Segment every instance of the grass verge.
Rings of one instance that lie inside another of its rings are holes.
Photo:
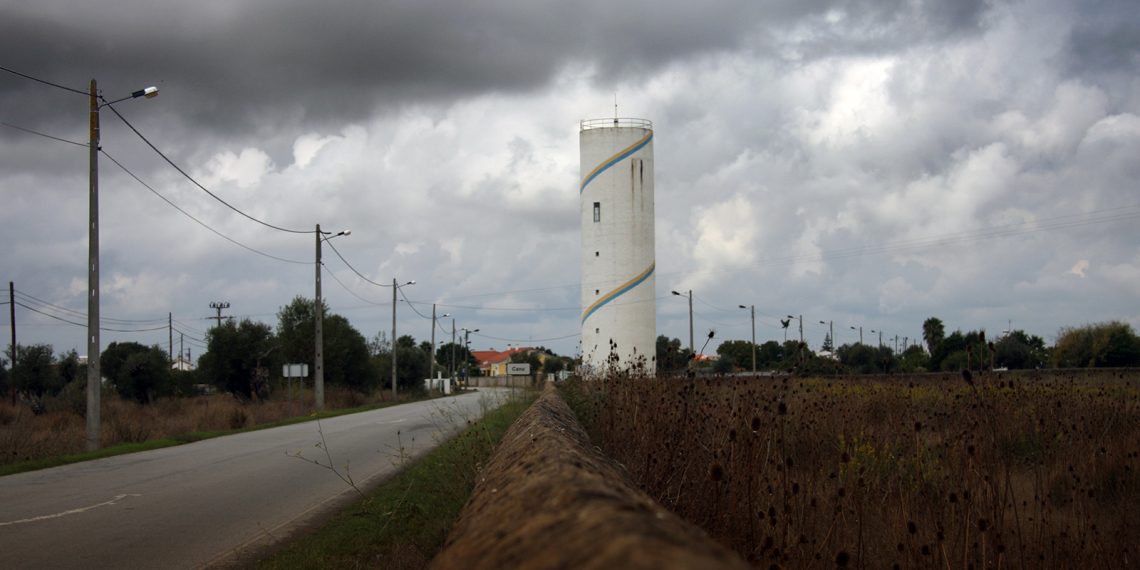
[[[324,411],[304,416],[299,416],[277,421],[232,430],[194,431],[169,438],[139,442],[121,443],[90,452],[25,461],[0,466],[0,477],[8,475],[45,469],[114,456],[174,446],[229,435],[278,427],[378,409],[422,400],[402,400],[395,402],[385,402],[351,408]]]
[[[460,511],[467,501],[477,476],[507,430],[537,396],[538,392],[528,392],[510,399],[497,409],[490,411],[457,436],[443,443],[433,452],[375,489],[312,532],[258,563],[254,568],[262,570],[318,568],[323,569],[416,569],[424,567],[441,548]]]

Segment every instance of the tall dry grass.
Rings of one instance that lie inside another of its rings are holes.
[[[101,448],[121,443],[183,438],[192,433],[239,429],[313,413],[313,395],[311,389],[305,392],[303,409],[299,395],[293,394],[292,415],[284,392],[274,393],[265,401],[243,404],[224,394],[186,398],[164,398],[146,406],[121,398],[114,392],[105,389],[101,395]],[[36,416],[28,405],[5,398],[0,403],[0,465],[81,453],[86,449],[85,397],[81,390],[70,387],[57,396],[45,398],[45,413]],[[371,395],[331,386],[326,388],[325,410],[353,408],[390,400],[390,396],[383,390]]]
[[[970,384],[956,374],[868,381],[856,378],[611,379],[606,382],[567,383],[564,394],[602,450],[625,467],[636,481],[663,505],[697,525],[759,567],[808,568],[1126,568],[1136,566],[1140,538],[1140,388],[1137,374],[1075,372],[1049,376],[991,373],[973,376]]]

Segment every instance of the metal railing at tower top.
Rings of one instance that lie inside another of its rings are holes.
[[[617,127],[626,128],[640,128],[652,130],[652,121],[643,119],[631,118],[609,118],[605,119],[594,119],[582,120],[580,130],[582,131],[601,128],[613,128]]]

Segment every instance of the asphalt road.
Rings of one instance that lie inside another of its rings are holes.
[[[330,471],[290,456],[296,452],[327,465],[316,421],[223,437],[169,448],[97,460],[40,471],[0,477],[0,568],[191,569],[241,565],[321,522],[355,499],[357,493]],[[425,454],[469,419],[480,417],[493,397],[504,398],[505,390],[483,389],[479,392],[322,420],[320,425],[335,466],[351,465],[349,472],[359,488],[373,487],[398,471],[400,443],[415,459]]]

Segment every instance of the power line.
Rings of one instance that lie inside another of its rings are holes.
[[[72,316],[80,318],[86,318],[86,313],[63,307],[47,302],[17,290],[13,291],[25,300],[37,303],[42,306],[51,308],[61,312],[68,313]],[[133,320],[109,318],[110,317],[100,317],[100,321],[122,324],[149,324],[166,323],[168,319],[141,319]]]
[[[164,154],[128,121],[111,105],[107,103],[106,107],[112,110],[134,133],[171,166],[193,184],[219,202],[235,212],[248,219],[269,228],[288,233],[303,234],[314,233],[314,230],[292,230],[273,225],[253,217],[240,210],[226,202],[199,183]]]
[[[85,328],[89,325],[85,323],[76,323],[63,318],[40,311],[33,307],[17,302],[16,305],[31,311],[56,320],[66,323]],[[144,332],[148,332],[167,329],[167,326],[163,326],[145,329],[113,329],[100,326],[99,330],[104,331],[129,333]]]
[[[0,70],[1,70],[47,85],[86,96],[91,96],[88,92],[75,89],[60,85],[15,71],[6,67],[0,66]]]
[[[268,258],[288,263],[297,264],[307,264],[307,261],[299,261],[286,259],[274,256],[257,250],[243,244],[219,232],[187,212],[178,206],[144,182],[137,176],[116,160],[104,150],[100,149],[104,156],[105,156],[138,182],[165,202],[203,227],[230,242],[249,251]]]
[[[545,342],[581,336],[581,332],[560,337],[541,339],[509,339],[494,337],[474,332],[471,332],[472,335],[486,338],[494,340],[499,340],[507,342]]]
[[[358,271],[350,264],[346,260],[329,240],[327,240],[323,243],[327,244],[349,269],[359,277],[367,282],[377,286],[391,288],[393,285],[374,282],[366,277]]]
[[[3,122],[0,122],[1,125],[35,135],[70,144],[83,147],[87,147],[89,145],[64,139],[25,128]]]

